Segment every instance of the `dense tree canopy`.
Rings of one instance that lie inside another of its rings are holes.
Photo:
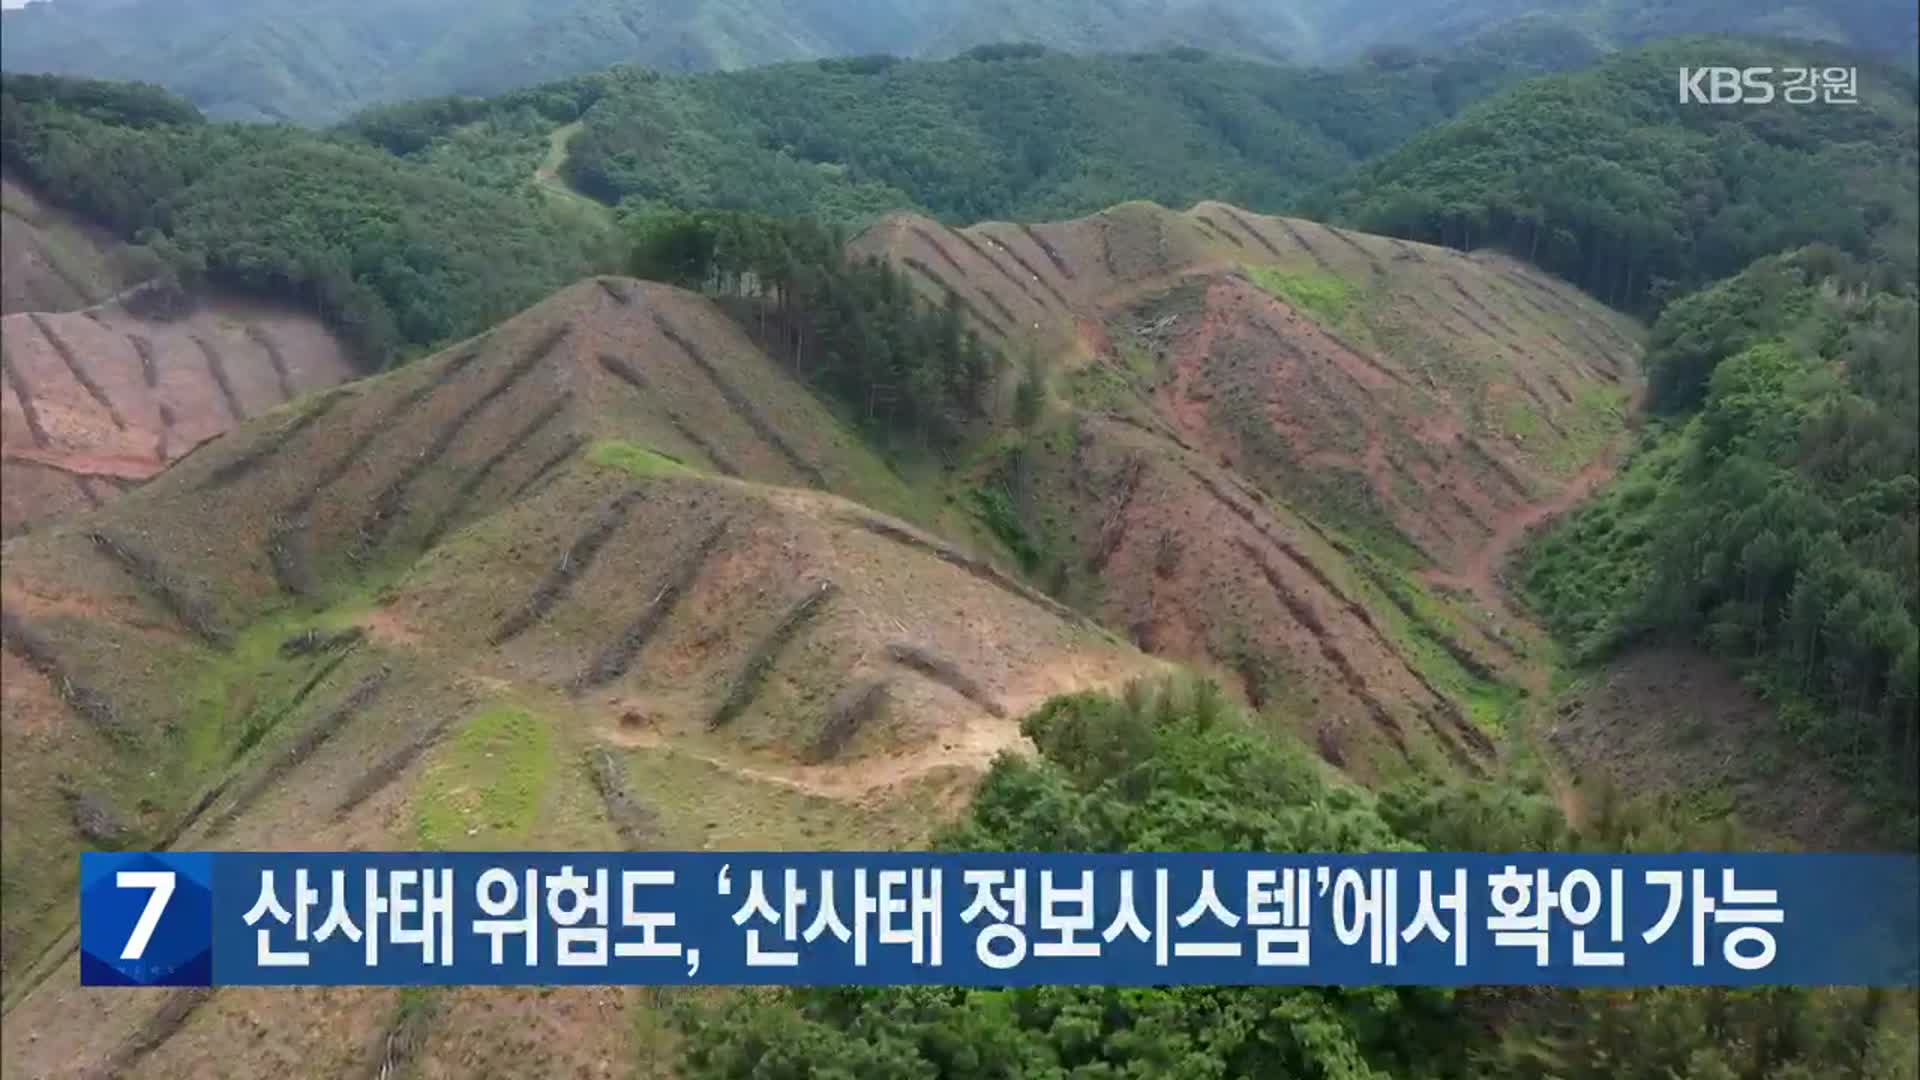
[[[1920,665],[1920,311],[1914,299],[1874,288],[1874,272],[1826,248],[1761,260],[1737,277],[1670,305],[1654,328],[1649,356],[1653,408],[1668,414],[1622,482],[1536,546],[1527,569],[1527,585],[1550,618],[1590,654],[1599,654],[1640,632],[1665,629],[1693,635],[1752,668],[1783,700],[1820,706],[1803,720],[1804,733],[1871,776],[1893,775],[1911,786],[1919,741]]]
[[[617,68],[491,99],[438,98],[367,110],[342,128],[395,153],[442,166],[456,162],[463,178],[502,187],[519,187],[560,126],[582,119],[580,131],[567,127],[564,172],[577,188],[609,203],[630,202],[636,210],[724,209],[856,223],[881,211],[912,207],[957,221],[1070,217],[1143,196],[1179,205],[1216,196],[1271,210],[1519,78],[1583,66],[1599,55],[1590,41],[1552,26],[1528,25],[1442,57],[1406,49],[1382,50],[1344,69],[1320,71],[1241,62],[1190,49],[1112,58],[1081,59],[1032,46],[982,46],[951,62],[929,63],[870,56],[699,77],[672,77],[637,68]]]
[[[1626,995],[1524,995],[1411,988],[1176,988],[1048,987],[1006,991],[935,988],[800,991],[749,995],[686,1010],[684,1075],[695,1078],[985,1078],[990,1077],[1383,1078],[1754,1078],[1786,1080],[1832,1075],[1912,1077],[1898,1003],[1883,994],[1789,990],[1758,993],[1660,992]],[[1123,699],[1084,694],[1052,701],[1022,722],[1041,758],[1002,758],[987,777],[966,820],[940,841],[951,850],[1312,852],[1589,846],[1639,848],[1692,843],[1644,817],[1621,816],[1604,833],[1575,834],[1541,792],[1497,783],[1408,785],[1377,799],[1327,777],[1301,747],[1254,732],[1209,684],[1133,688]]]
[[[1859,57],[1829,55],[1812,46],[1771,45],[1716,39],[1682,39],[1624,54],[1590,71],[1531,83],[1501,95],[1353,174],[1313,206],[1363,229],[1462,247],[1499,246],[1583,286],[1607,302],[1632,309],[1653,309],[1674,296],[1738,272],[1755,258],[1820,241],[1873,261],[1892,284],[1914,282],[1920,169],[1912,75],[1868,64],[1860,69],[1859,104],[1710,105],[1681,102],[1678,70],[1712,64],[1787,68],[1821,62],[1861,66]]]
[[[921,301],[907,277],[879,259],[849,259],[841,233],[808,220],[787,221],[750,215],[708,212],[663,214],[639,221],[631,268],[637,275],[704,291],[745,305],[744,322],[758,333],[770,353],[843,402],[877,433],[907,433],[948,446],[967,423],[981,415],[986,390],[1001,362],[970,328],[958,295],[950,293],[939,307]]]
[[[610,202],[631,200],[645,207],[733,209],[847,221],[910,206],[959,223],[990,219],[1047,220],[1087,214],[1128,199],[1149,198],[1180,207],[1206,197],[1272,210],[1519,77],[1582,61],[1593,52],[1547,34],[1506,48],[1479,47],[1445,58],[1405,53],[1333,71],[1275,67],[1182,51],[1111,58],[1085,58],[1015,49],[983,50],[944,64],[873,59],[825,61],[718,75],[660,79],[637,73],[619,81],[585,116],[585,130],[572,144],[567,173],[579,189]]]

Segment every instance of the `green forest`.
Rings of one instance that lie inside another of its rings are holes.
[[[990,219],[1049,220],[1086,214],[1135,197],[1181,206],[1207,196],[1262,209],[1278,208],[1518,79],[1587,65],[1599,54],[1585,39],[1550,27],[1526,27],[1492,37],[1446,57],[1396,49],[1342,69],[1316,70],[1236,61],[1189,50],[1084,59],[1029,46],[981,47],[951,62],[928,63],[873,56],[683,78],[627,67],[486,100],[443,98],[367,110],[342,126],[395,153],[423,160],[491,161],[493,184],[521,185],[554,127],[579,118],[563,171],[576,189],[601,200],[642,211],[719,208],[856,224],[889,210],[915,208],[958,224]]]
[[[1567,994],[1554,991],[1191,987],[1173,989],[1054,987],[1000,991],[929,987],[751,992],[716,1003],[682,1007],[683,1076],[796,1080],[815,1078],[1217,1078],[1595,1080],[1805,1080],[1843,1076],[1874,1080],[1912,1077],[1917,1046],[1909,1002],[1883,992],[1791,989]],[[1003,758],[993,767],[964,820],[938,843],[954,851],[1140,851],[1697,850],[1712,844],[1629,806],[1572,831],[1542,788],[1521,781],[1437,784],[1428,779],[1373,795],[1330,779],[1300,745],[1254,729],[1210,682],[1138,683],[1120,698],[1089,694],[1056,699],[1022,721],[1040,759]]]
[[[897,61],[882,57],[784,66],[723,75],[629,80],[588,110],[566,167],[576,188],[610,202],[742,210],[853,221],[893,208],[914,207],[951,222],[1061,220],[1139,197],[1181,206],[1207,196],[1259,209],[1275,209],[1524,75],[1580,64],[1593,54],[1551,35],[1436,59],[1408,54],[1336,70],[1285,68],[1177,51],[1115,58],[1077,58],[1029,48],[989,48],[943,64]]]
[[[1701,641],[1745,666],[1778,704],[1792,734],[1839,761],[1855,779],[1912,801],[1920,753],[1920,512],[1920,309],[1911,293],[1882,289],[1880,272],[1823,246],[1762,259],[1737,276],[1670,304],[1654,326],[1648,357],[1652,422],[1633,463],[1619,482],[1535,546],[1522,573],[1528,593],[1584,660],[1598,660],[1640,635],[1674,633]]]
[[[636,276],[673,283],[735,302],[743,324],[755,332],[770,354],[789,363],[797,375],[838,398],[875,436],[909,435],[922,446],[954,447],[968,424],[981,418],[987,390],[1003,361],[983,344],[954,292],[937,308],[920,299],[908,277],[877,258],[849,259],[844,234],[813,222],[714,212],[662,214],[639,223],[630,269]]]
[[[1683,65],[1804,66],[1823,54],[1807,48],[1713,39],[1668,41],[1613,58],[1591,70],[1527,84],[1419,137],[1309,201],[1311,210],[1363,229],[1460,247],[1499,247],[1538,264],[1618,307],[1651,313],[1673,297],[1739,271],[1755,258],[1820,241],[1880,267],[1892,283],[1913,282],[1917,231],[1915,85],[1910,74],[1872,66],[1860,72],[1861,104],[1799,108],[1683,105],[1675,76]]]

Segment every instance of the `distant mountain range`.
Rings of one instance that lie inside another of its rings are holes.
[[[1016,0],[446,0],[51,0],[5,13],[0,58],[3,68],[154,82],[176,90],[216,117],[322,123],[375,103],[443,94],[484,95],[628,61],[670,71],[739,68],[783,61],[878,53],[935,58],[991,43],[1024,42],[1080,53],[1194,47],[1260,59],[1333,64],[1385,45],[1445,47],[1519,18],[1544,18],[1566,23],[1607,46],[1683,32],[1741,32],[1832,40],[1911,61],[1916,37],[1914,8],[1904,0],[1663,2],[1659,0],[1066,0],[1033,3]]]

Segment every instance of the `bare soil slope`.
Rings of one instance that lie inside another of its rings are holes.
[[[958,809],[993,755],[1021,747],[1017,715],[1058,691],[1119,685],[1159,665],[1070,610],[904,519],[924,515],[906,488],[707,302],[674,290],[607,278],[579,284],[477,340],[391,375],[341,387],[247,422],[102,511],[9,541],[0,582],[6,615],[0,794],[8,899],[2,932],[6,1059],[26,1075],[376,1074],[390,1064],[531,1075],[614,1075],[625,1071],[657,1001],[621,992],[395,994],[93,993],[76,988],[71,901],[75,851],[85,846],[470,848],[882,846],[912,844]]]
[[[1759,849],[1798,848],[1816,851],[1884,849],[1886,841],[1871,809],[1849,785],[1786,740],[1756,736],[1780,730],[1772,706],[1739,681],[1722,660],[1688,647],[1644,647],[1592,673],[1565,694],[1542,732],[1544,740],[1582,781],[1573,793],[1586,817],[1606,812],[1608,799],[1617,804],[1640,800],[1672,807],[1676,820],[1704,825],[1726,823],[1749,832],[1745,839]]]
[[[97,507],[155,474],[214,435],[304,393],[338,384],[355,374],[341,345],[314,317],[294,309],[214,294],[161,304],[143,281],[157,269],[154,260],[95,226],[47,205],[11,176],[0,176],[0,455],[0,535],[12,536],[41,521]]]
[[[1214,666],[1236,677],[1252,702],[1315,718],[1309,735],[1329,759],[1365,775],[1396,759],[1442,755],[1470,768],[1492,756],[1502,717],[1520,694],[1545,690],[1544,642],[1505,606],[1493,575],[1516,540],[1584,492],[1625,424],[1635,389],[1639,328],[1572,289],[1498,255],[1471,255],[1205,203],[1183,213],[1135,202],[1078,221],[1038,226],[991,224],[956,230],[912,215],[890,217],[855,242],[855,250],[892,259],[933,296],[956,291],[986,337],[1017,358],[1034,349],[1047,362],[1058,405],[1018,446],[981,460],[973,478],[983,490],[1004,490],[1052,563],[1044,572],[1060,589],[1153,652]]]
[[[145,276],[139,255],[104,230],[43,202],[31,189],[11,175],[0,173],[0,315],[31,311],[70,311],[96,304],[137,283]]]
[[[0,317],[0,346],[5,358],[4,386],[0,388],[0,450],[6,493],[0,504],[7,535],[54,515],[102,505],[108,498],[156,474],[206,440],[302,394],[337,385],[355,374],[339,342],[312,316],[279,306],[228,298],[206,299],[185,316],[157,318],[134,313],[138,297],[68,313],[27,312]]]

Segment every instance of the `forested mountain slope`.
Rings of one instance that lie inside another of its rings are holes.
[[[1824,60],[1851,63],[1810,46],[1700,38],[1663,42],[1616,56],[1593,70],[1536,81],[1499,95],[1357,171],[1310,205],[1356,227],[1465,248],[1500,247],[1565,277],[1614,305],[1643,311],[1743,268],[1753,259],[1816,241],[1874,262],[1892,281],[1914,282],[1920,171],[1913,76],[1871,64],[1860,69],[1859,103],[1710,105],[1681,101],[1678,70],[1706,65],[1801,67]]]
[[[532,166],[493,171],[504,157],[526,158],[546,151],[549,134],[567,122],[563,174],[578,190],[607,202],[682,209],[717,208],[860,222],[889,209],[916,208],[959,224],[983,219],[1044,220],[1087,213],[1136,197],[1185,206],[1208,196],[1273,210],[1519,79],[1585,65],[1597,52],[1578,36],[1529,29],[1445,54],[1408,54],[1331,70],[1273,66],[1185,52],[1080,58],[1030,47],[986,48],[952,61],[832,60],[702,76],[668,77],[630,68],[534,88],[492,100],[429,100],[370,110],[343,126],[392,151],[516,185]]]
[[[1785,731],[1833,760],[1858,790],[1881,793],[1906,809],[1894,831],[1911,830],[1920,694],[1920,322],[1914,298],[1875,286],[1875,272],[1828,247],[1761,259],[1738,275],[1670,305],[1653,329],[1649,360],[1656,423],[1621,482],[1530,551],[1522,578],[1533,601],[1586,658],[1603,658],[1637,638],[1672,633],[1697,641],[1739,664],[1782,710]]]
[[[1012,0],[780,0],[771,3],[746,0],[402,0],[398,2],[273,0],[237,5],[221,0],[54,0],[5,13],[0,62],[6,69],[159,82],[220,117],[324,122],[372,104],[443,94],[489,94],[628,62],[668,71],[740,68],[792,60],[851,55],[949,56],[982,44],[1031,43],[1077,52],[1122,52],[1182,45],[1263,60],[1341,64],[1381,44],[1448,50],[1517,19],[1540,19],[1609,47],[1682,32],[1749,32],[1833,40],[1899,57],[1912,55],[1914,10],[1896,0],[1655,3],[1648,0],[1447,0],[1056,0],[1031,4]]]
[[[1917,618],[1920,614],[1920,459],[1915,326],[1920,113],[1909,73],[1862,66],[1859,104],[1683,105],[1674,74],[1683,63],[1786,67],[1821,54],[1808,46],[1687,38],[1618,55],[1593,70],[1536,81],[1497,96],[1357,172],[1318,204],[1351,224],[1467,249],[1498,248],[1556,271],[1621,307],[1658,314],[1647,353],[1651,418],[1620,481],[1528,551],[1521,580],[1531,601],[1587,665],[1604,665],[1629,646],[1675,641],[1725,656],[1774,707],[1755,737],[1775,757],[1812,747],[1856,790],[1884,798],[1890,837],[1913,832]]]

